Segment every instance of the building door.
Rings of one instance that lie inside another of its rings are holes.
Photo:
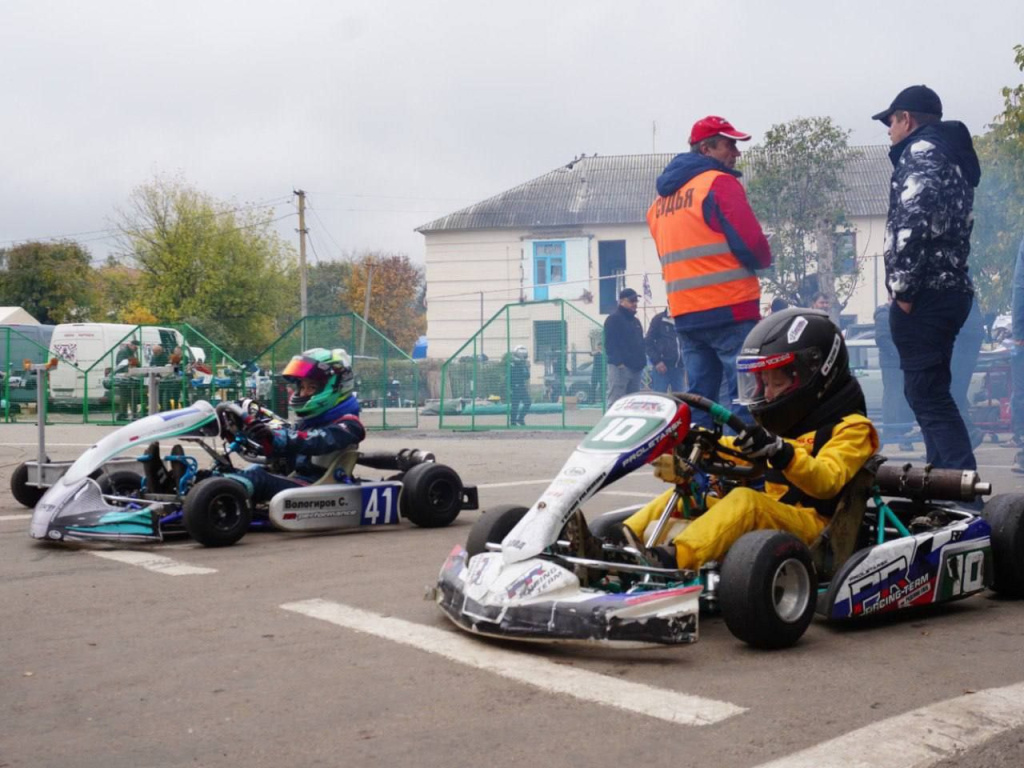
[[[617,298],[620,284],[626,269],[626,244],[624,240],[616,241],[602,241],[598,243],[599,263],[599,310],[601,314],[609,314],[614,310],[618,302]]]
[[[545,300],[549,299],[548,286],[553,283],[561,283],[565,281],[565,241],[535,241],[534,246],[533,261],[534,285],[534,300]]]

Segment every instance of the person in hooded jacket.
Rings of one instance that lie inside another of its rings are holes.
[[[710,560],[721,560],[735,541],[748,531],[766,529],[789,531],[809,545],[821,534],[835,510],[842,491],[879,447],[878,434],[866,414],[865,398],[857,379],[850,374],[848,353],[841,333],[825,313],[799,307],[775,312],[757,324],[745,340],[737,364],[740,401],[747,405],[755,421],[738,435],[719,438],[723,448],[736,450],[749,460],[767,462],[764,491],[749,487],[735,487],[720,499],[708,498],[708,511],[685,524],[668,545],[646,548],[643,543],[648,526],[659,518],[675,490],[673,486],[628,518],[620,532],[622,539],[662,566],[694,571]],[[671,471],[656,465],[656,476],[675,484],[676,480]],[[678,505],[676,515],[686,514]]]
[[[975,294],[968,270],[974,189],[980,181],[980,166],[969,131],[961,121],[942,121],[943,108],[939,96],[925,85],[913,85],[900,92],[887,109],[872,116],[886,125],[892,145],[889,154],[894,167],[890,188],[890,202],[883,249],[886,286],[894,301],[889,316],[892,339],[899,353],[906,397],[918,421],[925,444],[927,462],[938,468],[977,469],[967,428],[951,392],[951,362],[955,340],[970,312]]]
[[[668,310],[681,336],[688,391],[716,401],[724,381],[730,408],[736,396],[735,360],[744,339],[760,318],[760,286],[754,270],[770,268],[772,261],[769,244],[749,204],[734,164],[741,154],[736,142],[751,139],[722,117],[708,116],[694,123],[689,140],[690,152],[675,156],[657,180],[658,198],[651,204],[646,218],[660,258],[668,300]],[[701,411],[694,414],[694,422],[710,427],[710,417]],[[745,409],[738,407],[737,414],[745,418]]]
[[[685,374],[682,357],[682,343],[672,317],[669,317],[667,308],[652,318],[645,336],[646,354],[652,366],[651,373],[651,389],[656,392],[685,392]]]

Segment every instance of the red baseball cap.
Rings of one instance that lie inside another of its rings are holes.
[[[694,123],[690,134],[689,143],[693,145],[705,139],[720,135],[729,138],[739,141],[747,141],[751,139],[750,135],[736,130],[731,123],[719,116],[708,116]]]

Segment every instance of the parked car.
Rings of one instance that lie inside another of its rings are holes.
[[[570,397],[574,397],[579,404],[586,404],[600,398],[600,392],[595,393],[591,383],[591,379],[593,363],[589,361],[577,366],[574,372],[567,372],[561,376],[556,372],[545,374],[544,379],[545,398],[554,403],[564,394]]]

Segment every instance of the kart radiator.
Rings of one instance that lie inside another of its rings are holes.
[[[924,467],[916,467],[911,464],[897,465],[886,463],[878,469],[875,482],[883,496],[896,496],[919,500],[974,501],[977,497],[991,493],[991,484],[980,480],[978,473],[972,470],[936,469],[928,465]]]

